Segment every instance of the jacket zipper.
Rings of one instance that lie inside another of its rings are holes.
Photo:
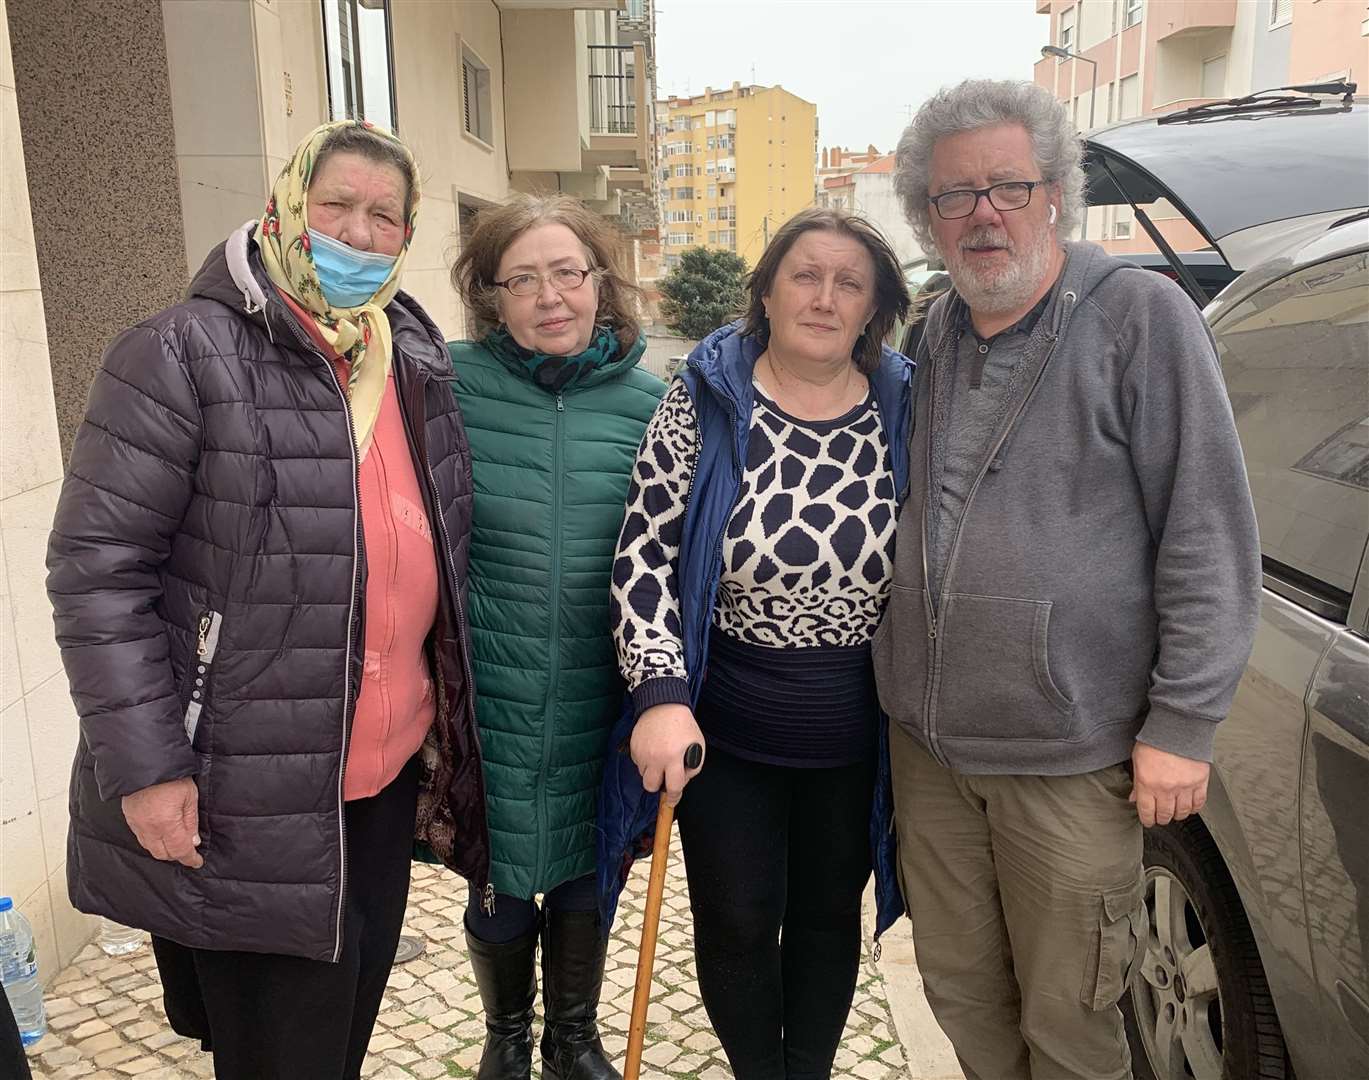
[[[1060,301],[1064,306],[1058,330],[1053,332],[1049,348],[1029,389],[1019,402],[1008,423],[990,449],[968,493],[951,541],[936,605],[931,602],[931,584],[928,574],[927,549],[928,538],[926,524],[927,500],[931,495],[931,435],[930,430],[927,462],[928,482],[922,509],[922,556],[925,598],[928,621],[928,645],[931,656],[927,691],[924,706],[924,727],[928,747],[942,766],[951,767],[933,737],[935,705],[939,698],[941,643],[938,633],[937,614],[944,611],[951,578],[956,561],[960,536],[974,497],[984,477],[1037,391],[1067,325],[1076,297],[1074,290],[1065,290]],[[930,378],[929,422],[935,405],[936,364]]]
[[[553,441],[552,484],[551,611],[551,642],[547,697],[544,707],[543,742],[538,781],[537,810],[538,820],[536,878],[540,880],[545,871],[546,845],[549,827],[546,801],[547,773],[549,768],[555,731],[554,717],[560,666],[560,592],[562,539],[560,526],[564,493],[563,488],[564,439],[563,422],[565,407],[563,394],[558,391],[555,395]]]
[[[363,549],[359,459],[356,443],[356,430],[350,403],[333,364],[305,338],[292,317],[286,321],[292,334],[305,352],[317,358],[327,370],[339,395],[347,422],[354,497],[353,568],[348,612],[343,691],[343,734],[340,766],[337,787],[337,816],[339,831],[339,898],[335,928],[334,963],[340,959],[343,940],[343,927],[348,881],[344,787],[344,781],[350,742],[353,702],[351,698],[351,673],[353,649],[353,627],[355,622],[361,553]]]
[[[199,619],[197,628],[196,649],[197,662],[190,703],[185,712],[184,723],[187,736],[193,746],[203,706],[204,695],[207,691],[207,681],[217,650],[222,622],[222,613],[207,609]]]
[[[437,530],[442,542],[442,551],[450,582],[450,591],[457,621],[455,632],[461,646],[462,669],[466,679],[468,719],[474,724],[473,710],[475,681],[470,660],[471,649],[466,630],[468,623],[461,598],[460,580],[455,568],[450,538],[442,511],[438,488],[426,448],[421,462],[432,502],[432,517],[436,520]],[[495,895],[492,883],[486,882],[482,891],[482,908],[487,916],[494,916]],[[401,415],[408,431],[410,444],[416,457],[417,443],[413,433],[412,422],[407,409],[401,407]],[[440,679],[442,673],[435,670],[434,675]]]

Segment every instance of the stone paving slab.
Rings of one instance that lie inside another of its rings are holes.
[[[60,974],[47,991],[50,1032],[28,1051],[36,1080],[187,1080],[214,1077],[211,1057],[200,1052],[197,1041],[178,1037],[167,1025],[153,956],[147,946],[126,957],[108,958],[92,943]],[[465,900],[465,883],[441,868],[415,863],[404,932],[425,939],[425,954],[393,970],[362,1074],[369,1080],[474,1076],[483,1043],[484,1027],[478,992],[465,955],[461,921]],[[657,952],[655,990],[649,1011],[642,1074],[655,1080],[726,1080],[732,1076],[702,1007],[694,967],[686,883],[677,838],[672,851]],[[910,1075],[887,1000],[883,975],[870,958],[867,941],[857,992],[832,1075],[855,1080],[904,1080]],[[638,862],[622,901],[609,952],[599,1020],[605,1046],[620,1065],[625,1049],[649,860]],[[888,935],[907,935],[906,922]],[[541,1072],[535,1055],[534,1078]]]

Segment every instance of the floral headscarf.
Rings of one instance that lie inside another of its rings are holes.
[[[312,315],[320,337],[351,363],[348,390],[358,452],[364,457],[381,406],[392,359],[391,330],[384,309],[397,291],[404,261],[413,235],[419,198],[416,186],[413,193],[402,247],[385,282],[364,305],[336,309],[328,304],[316,274],[308,235],[307,194],[320,147],[333,131],[356,122],[398,146],[413,163],[408,148],[393,135],[368,123],[348,120],[320,125],[301,142],[275,182],[256,237],[269,279]]]

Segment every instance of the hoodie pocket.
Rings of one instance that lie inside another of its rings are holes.
[[[1050,669],[1048,644],[1052,602],[954,593],[949,595],[941,623],[943,643],[936,727],[940,735],[953,737],[1051,740],[1069,737],[1075,705],[1053,680]]]
[[[208,695],[210,677],[219,642],[222,623],[222,613],[210,610],[201,615],[197,626],[195,656],[191,666],[190,681],[191,685],[190,700],[185,712],[184,723],[187,736],[193,746],[204,706]]]
[[[873,664],[881,707],[891,719],[906,724],[922,724],[930,642],[927,630],[925,591],[893,585],[883,617],[871,641]]]

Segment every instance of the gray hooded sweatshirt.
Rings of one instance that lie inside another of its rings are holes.
[[[1136,740],[1193,759],[1210,760],[1216,724],[1226,715],[1252,646],[1260,603],[1261,569],[1255,518],[1238,438],[1210,332],[1191,300],[1168,279],[1109,256],[1094,244],[1072,243],[1051,300],[1027,340],[1026,355],[981,458],[959,521],[941,523],[954,531],[938,585],[929,590],[926,553],[928,514],[936,514],[950,404],[950,377],[963,301],[952,291],[932,305],[920,351],[910,450],[910,488],[901,511],[892,595],[872,647],[883,709],[942,764],[970,773],[1075,774],[1126,761]]]

